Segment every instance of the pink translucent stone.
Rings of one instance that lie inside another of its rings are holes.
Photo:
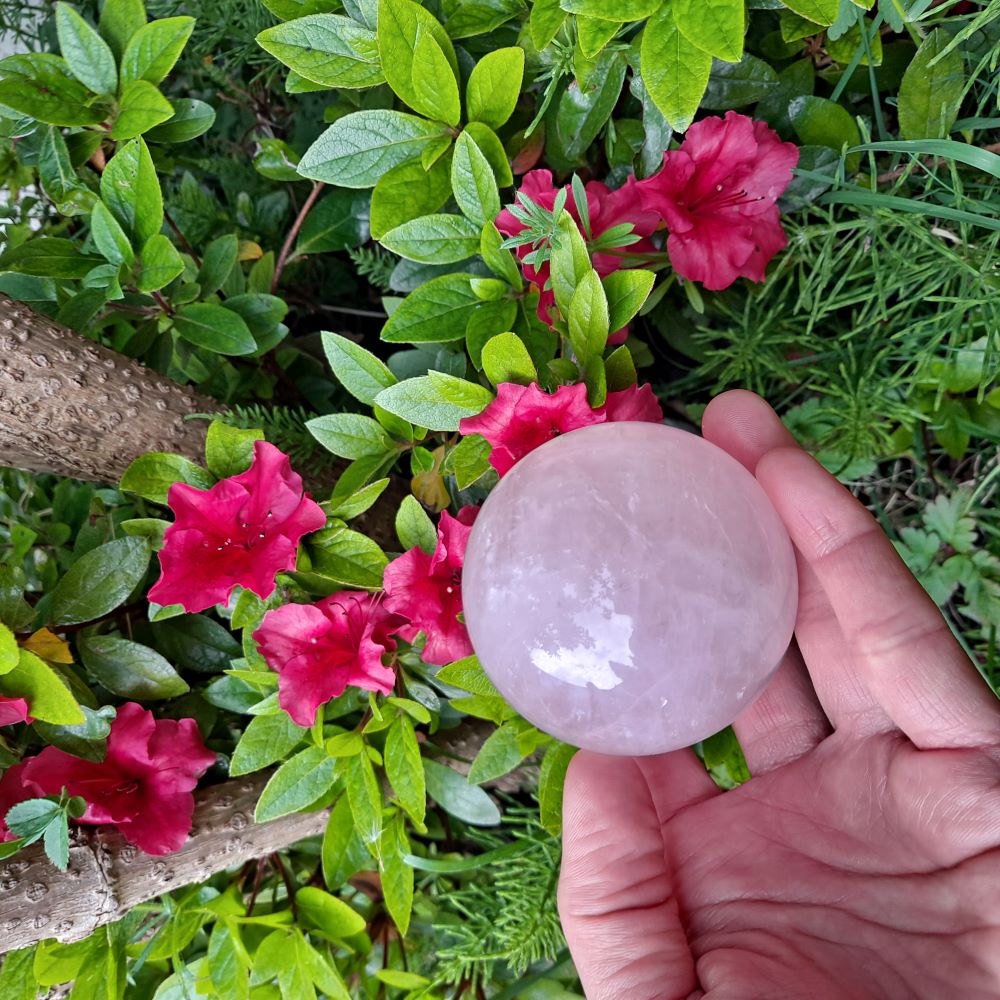
[[[797,605],[797,578],[792,546],[781,521],[753,476],[725,452],[693,434],[652,423],[610,423],[585,428],[552,440],[520,461],[489,496],[474,526],[467,549],[462,585],[465,620],[484,670],[512,706],[541,729],[570,744],[610,754],[646,755],[685,747],[723,729],[760,694],[790,642]]]

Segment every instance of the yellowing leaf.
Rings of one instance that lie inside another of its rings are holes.
[[[22,643],[22,647],[33,653],[42,659],[51,663],[72,664],[74,660],[69,644],[63,639],[44,627],[37,631]]]

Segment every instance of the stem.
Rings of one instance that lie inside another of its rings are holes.
[[[192,258],[196,266],[200,268],[202,263],[200,258],[169,212],[165,210],[164,215],[165,219],[175,234],[179,242],[186,251]]]
[[[307,217],[325,186],[324,182],[316,181],[313,185],[311,192],[300,210],[291,228],[281,249],[276,265],[271,287],[272,293],[276,292],[283,271],[291,255],[294,244]]]
[[[175,311],[171,304],[167,301],[159,291],[152,291],[152,296],[166,314],[172,316]]]

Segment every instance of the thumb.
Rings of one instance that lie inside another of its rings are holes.
[[[686,938],[666,854],[661,825],[679,809],[717,793],[713,782],[693,753],[685,750],[650,758],[612,757],[581,751],[572,760],[566,779],[563,808],[563,855],[558,897],[561,922],[588,1000],[659,1000],[688,997],[698,987],[694,961]]]

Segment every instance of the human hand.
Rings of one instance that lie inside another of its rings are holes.
[[[754,472],[782,518],[796,547],[800,582],[796,641],[766,691],[734,724],[754,778],[736,790],[720,793],[691,750],[638,759],[578,752],[567,775],[564,804],[564,853],[558,903],[566,934],[589,1000],[905,1000],[996,1000],[1000,995],[1000,705],[955,640],[937,608],[905,567],[871,515],[797,445],[767,404],[751,393],[736,390],[715,399],[704,414],[703,433]]]

